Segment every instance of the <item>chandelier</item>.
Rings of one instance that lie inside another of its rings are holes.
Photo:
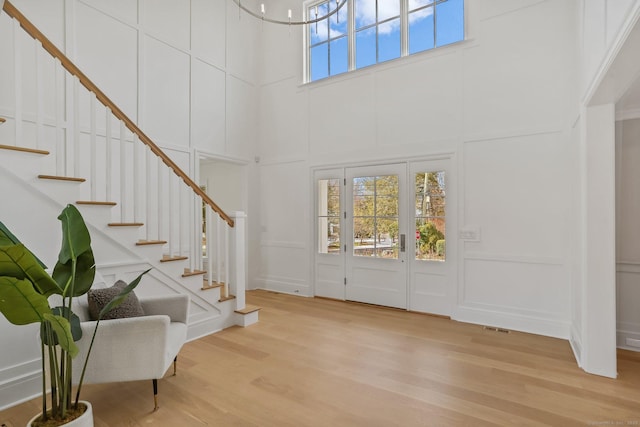
[[[287,20],[283,20],[270,18],[265,15],[265,5],[263,2],[260,7],[260,12],[255,12],[242,4],[242,0],[233,0],[234,3],[243,11],[252,16],[265,22],[284,25],[298,25],[317,24],[318,22],[337,14],[340,9],[346,4],[347,0],[335,0],[335,8],[324,15],[318,17],[318,6],[315,7],[315,16],[309,19],[298,21],[292,20],[292,10],[288,8],[287,16]],[[328,2],[329,7],[331,7],[332,0]],[[337,15],[336,17],[337,21],[339,19]]]

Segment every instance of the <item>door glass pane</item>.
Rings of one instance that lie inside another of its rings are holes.
[[[363,256],[398,259],[398,230],[399,226],[398,205],[398,175],[385,175],[382,176],[357,177],[353,179],[353,256]]]
[[[340,254],[340,179],[324,179],[318,181],[318,186],[317,190],[318,198],[318,252],[328,254]]]
[[[445,233],[446,229],[446,219],[445,171],[421,172],[415,175],[415,212],[416,234],[416,260],[423,260],[444,261],[446,257]]]

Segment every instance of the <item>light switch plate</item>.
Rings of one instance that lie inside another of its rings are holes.
[[[476,242],[480,241],[480,226],[466,226],[459,230],[459,238],[465,241]]]

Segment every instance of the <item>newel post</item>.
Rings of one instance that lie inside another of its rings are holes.
[[[230,284],[230,290],[232,294],[236,296],[236,310],[241,310],[245,308],[246,272],[246,249],[245,244],[246,214],[241,211],[236,211],[231,216],[234,220],[235,225],[231,230],[232,237],[230,250],[233,258],[231,262],[232,272],[231,276],[234,280]]]

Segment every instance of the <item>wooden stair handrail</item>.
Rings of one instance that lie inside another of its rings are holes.
[[[18,10],[7,0],[4,2],[3,11],[9,16],[17,20],[21,27],[33,38],[39,41],[44,49],[51,55],[59,60],[64,68],[70,73],[78,78],[81,84],[87,89],[96,95],[96,97],[102,104],[110,109],[113,115],[123,122],[128,129],[132,132],[158,157],[179,177],[217,213],[230,227],[234,227],[234,221],[179,167],[118,107],[61,51]]]

